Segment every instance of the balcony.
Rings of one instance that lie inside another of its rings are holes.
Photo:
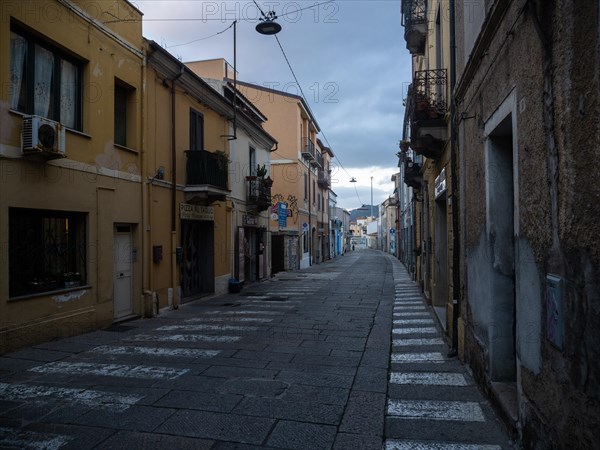
[[[315,145],[313,141],[309,138],[303,138],[302,141],[302,147],[301,151],[302,157],[306,158],[310,161],[316,160],[316,154]]]
[[[439,158],[446,144],[448,130],[445,116],[447,111],[446,90],[446,82],[447,78],[445,69],[435,69],[415,72],[411,90],[409,94],[411,131],[411,146],[417,153],[434,160]]]
[[[320,168],[324,167],[323,166],[324,159],[322,153],[318,152],[315,152],[315,160],[311,161],[311,164],[316,167]]]
[[[255,176],[246,176],[247,186],[247,201],[250,207],[254,208],[258,212],[266,211],[271,205],[271,194],[272,180],[269,178],[263,178]]]
[[[427,32],[427,4],[426,0],[402,0],[402,10],[403,24],[405,28],[404,36],[407,48],[412,55],[423,55],[425,51]]]
[[[317,180],[318,185],[324,188],[329,188],[331,185],[331,176],[329,172],[323,169],[319,169],[318,171],[318,175]]]
[[[420,189],[423,180],[421,172],[421,165],[415,162],[414,162],[409,158],[405,160],[404,167],[404,182],[407,186],[412,187],[415,189]]]
[[[224,200],[229,192],[228,187],[228,161],[227,157],[221,154],[200,150],[189,150],[185,152],[187,157],[186,168],[186,184],[185,189],[187,203],[200,203],[207,200],[211,202],[219,200]]]

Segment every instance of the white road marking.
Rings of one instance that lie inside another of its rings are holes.
[[[107,345],[94,348],[89,352],[116,355],[144,355],[162,357],[190,357],[194,358],[203,357],[213,357],[218,355],[222,351],[216,350],[190,349],[184,348],[170,348],[152,347],[118,346],[109,346]]]
[[[417,312],[419,311],[415,312],[395,312],[393,313],[393,317],[408,317],[415,316],[426,317],[430,317],[429,313],[425,311]]]
[[[259,329],[259,327],[253,326],[222,325],[197,324],[191,324],[187,325],[165,325],[155,329],[158,331],[175,331],[179,330],[188,331],[235,331],[239,332],[244,331],[255,331]]]
[[[445,360],[442,354],[438,352],[427,352],[425,353],[393,353],[391,357],[392,363],[441,363],[445,361]]]
[[[395,305],[394,307],[394,311],[414,310],[426,310],[426,307],[423,305],[416,306],[410,305],[405,306],[399,305]]]
[[[424,318],[416,319],[412,318],[414,319],[397,319],[393,320],[393,324],[396,325],[408,325],[427,324],[432,324],[434,323],[432,319],[428,318]]]
[[[423,305],[423,302],[421,301],[400,301],[396,300],[394,304],[396,306],[416,305]]]
[[[274,320],[270,318],[261,318],[239,317],[228,317],[226,318],[196,318],[188,319],[184,322],[191,322],[189,323],[198,322],[207,322],[211,323],[222,322],[234,322],[257,323],[268,323]]]
[[[393,334],[414,334],[418,333],[427,334],[435,334],[437,333],[437,329],[433,327],[410,327],[408,328],[394,328],[393,330]]]
[[[386,440],[385,445],[385,450],[501,450],[501,446],[495,445],[470,444],[447,442],[415,441],[403,440],[396,440]]]
[[[418,346],[437,345],[441,345],[445,342],[440,338],[415,338],[413,339],[397,339],[393,340],[393,346]]]
[[[284,314],[284,311],[273,311],[251,310],[237,310],[235,311],[210,311],[203,313],[206,315],[226,315],[224,316],[233,315],[249,315],[253,314],[260,315],[279,315]]]
[[[394,384],[409,385],[428,385],[451,386],[467,386],[467,382],[464,376],[460,373],[430,372],[392,372],[390,375],[390,383]]]
[[[173,335],[146,335],[140,334],[129,338],[129,340],[138,341],[170,342],[209,342],[230,343],[240,341],[241,336],[206,335],[177,334]]]
[[[122,394],[84,389],[67,388],[48,386],[0,383],[0,399],[11,401],[19,401],[24,400],[34,402],[44,402],[56,400],[79,404],[95,408],[107,409],[119,411],[123,411],[129,408],[143,398],[143,396]]]
[[[65,445],[74,439],[74,437],[67,436],[48,433],[43,433],[10,428],[4,427],[0,427],[0,448],[12,448],[36,450],[57,450]]]
[[[482,410],[479,404],[475,402],[447,401],[411,400],[397,400],[389,399],[387,411],[389,416],[405,419],[418,419],[433,420],[456,421],[484,422],[485,418]]]
[[[75,375],[92,375],[133,378],[152,379],[175,379],[190,371],[187,369],[183,369],[164,367],[143,366],[143,365],[134,366],[115,364],[89,363],[83,362],[70,363],[64,362],[52,362],[50,363],[28,369],[30,371],[38,373],[46,373],[50,374],[57,373],[61,373]]]

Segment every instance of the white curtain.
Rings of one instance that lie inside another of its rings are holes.
[[[27,47],[27,43],[26,39],[11,31],[10,38],[10,109],[18,109],[22,83],[24,72],[24,64],[26,56]]]
[[[49,51],[37,45],[35,47],[35,66],[34,89],[34,114],[49,118],[51,96],[52,94],[52,82],[54,55]]]
[[[75,113],[77,97],[77,70],[76,66],[65,60],[61,60],[61,78],[60,101],[60,122],[64,125],[70,128],[75,128]]]

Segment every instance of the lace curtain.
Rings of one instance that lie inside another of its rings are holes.
[[[75,128],[75,106],[78,82],[77,77],[78,72],[76,66],[67,61],[63,60],[61,62],[61,78],[60,101],[60,122],[70,128]]]
[[[27,43],[26,39],[20,36],[15,33],[11,32],[10,37],[10,108],[16,110],[18,109],[24,72],[26,54],[27,50]]]
[[[50,118],[50,108],[52,93],[52,83],[54,63],[54,57],[53,53],[36,44],[35,49],[35,65],[34,88],[34,114],[37,115]]]

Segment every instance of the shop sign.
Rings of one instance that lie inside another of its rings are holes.
[[[278,205],[278,224],[280,228],[285,228],[287,225],[287,204],[283,202],[279,202]]]
[[[203,206],[184,203],[180,203],[180,219],[185,220],[213,221],[214,221],[214,207]]]
[[[435,178],[435,197],[437,198],[441,195],[446,191],[446,173],[445,168],[443,168],[439,175]]]
[[[258,225],[258,218],[257,216],[243,215],[242,218],[242,225],[248,227],[257,227]]]

